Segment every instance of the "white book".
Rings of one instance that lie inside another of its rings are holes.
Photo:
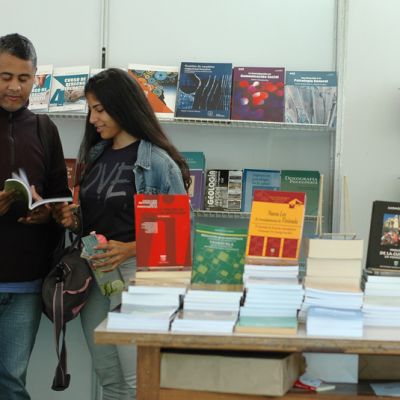
[[[39,200],[34,202],[32,197],[31,186],[29,182],[26,174],[23,169],[19,169],[19,173],[12,173],[12,178],[7,179],[4,184],[4,190],[9,191],[14,190],[16,194],[16,201],[20,200],[24,202],[29,210],[32,210],[36,208],[45,204],[53,203],[66,202],[72,202],[72,196],[64,197],[50,198]]]
[[[50,98],[51,88],[53,69],[53,64],[47,65],[39,65],[36,72],[35,77],[34,83],[29,99],[29,104],[28,109],[39,112],[44,112],[48,111]]]
[[[65,112],[69,111],[74,112],[86,112],[86,100],[84,94],[84,88],[89,77],[89,66],[76,66],[74,67],[64,67],[54,68],[53,73],[49,106],[49,112]]]
[[[127,288],[129,293],[144,294],[169,294],[178,296],[186,293],[187,289],[186,287],[163,286],[149,285],[131,285]]]

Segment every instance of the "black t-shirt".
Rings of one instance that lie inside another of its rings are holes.
[[[137,156],[139,141],[137,141],[123,148],[114,150],[110,147],[106,149],[85,176],[80,189],[80,198],[83,220],[83,234],[86,235],[93,231],[103,235],[109,240],[116,240],[124,242],[135,241],[134,195],[136,192],[133,169]]]

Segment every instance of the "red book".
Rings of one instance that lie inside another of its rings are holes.
[[[160,195],[138,194],[135,197],[135,217],[136,233],[137,265],[138,269],[170,268],[181,269],[191,267],[190,214],[189,195]]]

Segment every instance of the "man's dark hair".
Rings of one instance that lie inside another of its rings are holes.
[[[36,68],[37,64],[37,57],[35,49],[31,41],[27,38],[17,33],[13,33],[0,37],[0,54],[4,53],[8,53],[14,56],[23,60],[31,61],[34,68]]]

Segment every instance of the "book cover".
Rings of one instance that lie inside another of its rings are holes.
[[[128,68],[128,72],[139,84],[145,93],[147,98],[158,118],[167,119],[172,119],[174,116],[178,79],[179,68],[174,66],[162,66],[138,64],[129,64]]]
[[[189,195],[165,194],[154,195],[146,194],[137,194],[135,197],[135,222],[136,230],[137,264],[138,268],[182,268],[191,266],[190,217]]]
[[[49,112],[58,112],[73,111],[84,112],[86,109],[86,102],[84,94],[84,87],[89,77],[89,66],[77,66],[75,67],[66,67],[54,68],[53,75],[49,107]]]
[[[244,255],[247,237],[247,229],[243,228],[231,228],[201,224],[197,223],[195,227],[194,236],[193,265],[192,270],[191,283],[220,284],[243,284],[242,280],[244,264]]]
[[[346,259],[362,259],[363,255],[364,241],[361,239],[348,239],[342,238],[328,237],[326,238],[310,238],[305,241],[305,253],[309,258],[326,259],[337,259],[341,260]]]
[[[195,210],[199,210],[203,209],[204,203],[204,186],[205,182],[204,175],[204,170],[190,169],[191,184],[190,185],[188,191],[189,196],[192,207]]]
[[[76,177],[77,159],[75,158],[65,158],[65,162],[67,171],[68,184],[69,188],[73,194],[76,181]]]
[[[34,111],[43,112],[48,111],[49,107],[50,96],[52,77],[53,69],[53,65],[39,65],[36,72],[33,87],[29,99],[29,109]]]
[[[297,316],[288,317],[274,316],[240,316],[235,328],[235,332],[240,333],[270,334],[277,335],[296,335],[298,326]]]
[[[332,71],[325,72],[321,71],[286,71],[285,94],[285,120],[287,123],[322,124],[334,127],[336,126],[337,90],[337,77],[336,72]]]
[[[267,67],[235,67],[233,74],[232,107],[231,119],[236,120],[268,121],[277,122],[284,122],[284,89],[285,69],[281,67],[277,68]]]
[[[29,182],[28,178],[24,170],[20,169],[18,173],[12,173],[12,178],[7,179],[4,184],[4,191],[8,191],[13,190],[16,192],[16,197],[15,201],[23,201],[26,205],[29,210],[33,210],[37,207],[50,203],[63,202],[72,202],[72,197],[65,197],[49,198],[40,200],[33,202],[31,190],[31,186]]]
[[[367,258],[366,265],[367,269],[372,268],[378,269],[379,267],[386,269],[400,270],[400,248],[399,231],[400,209],[400,202],[378,201],[373,202],[372,210],[369,237],[367,251]]]
[[[274,170],[252,169],[244,169],[243,172],[242,204],[242,212],[250,212],[254,193],[254,191],[259,189],[270,190],[280,190],[280,183],[281,179],[280,175],[280,171]]]
[[[318,210],[320,190],[320,175],[319,171],[293,170],[281,170],[281,181],[280,188],[282,191],[297,192],[305,192],[307,197],[306,214],[308,216],[318,216]]]
[[[306,194],[299,192],[288,192],[278,191],[256,190],[254,196],[250,217],[248,239],[246,247],[246,263],[250,263],[258,264],[261,262],[267,264],[279,263],[284,264],[297,263],[299,258],[300,247],[302,235],[306,200]]]
[[[232,81],[232,63],[210,63],[182,62],[180,68],[175,117],[190,118],[221,119],[230,119],[230,114],[231,93]]]
[[[184,152],[180,152],[186,161],[188,165],[189,169],[197,169],[204,170],[205,168],[205,156],[204,152],[198,151],[182,151]]]
[[[204,208],[210,211],[241,211],[242,184],[242,170],[214,169],[210,169],[206,171],[205,187]]]

